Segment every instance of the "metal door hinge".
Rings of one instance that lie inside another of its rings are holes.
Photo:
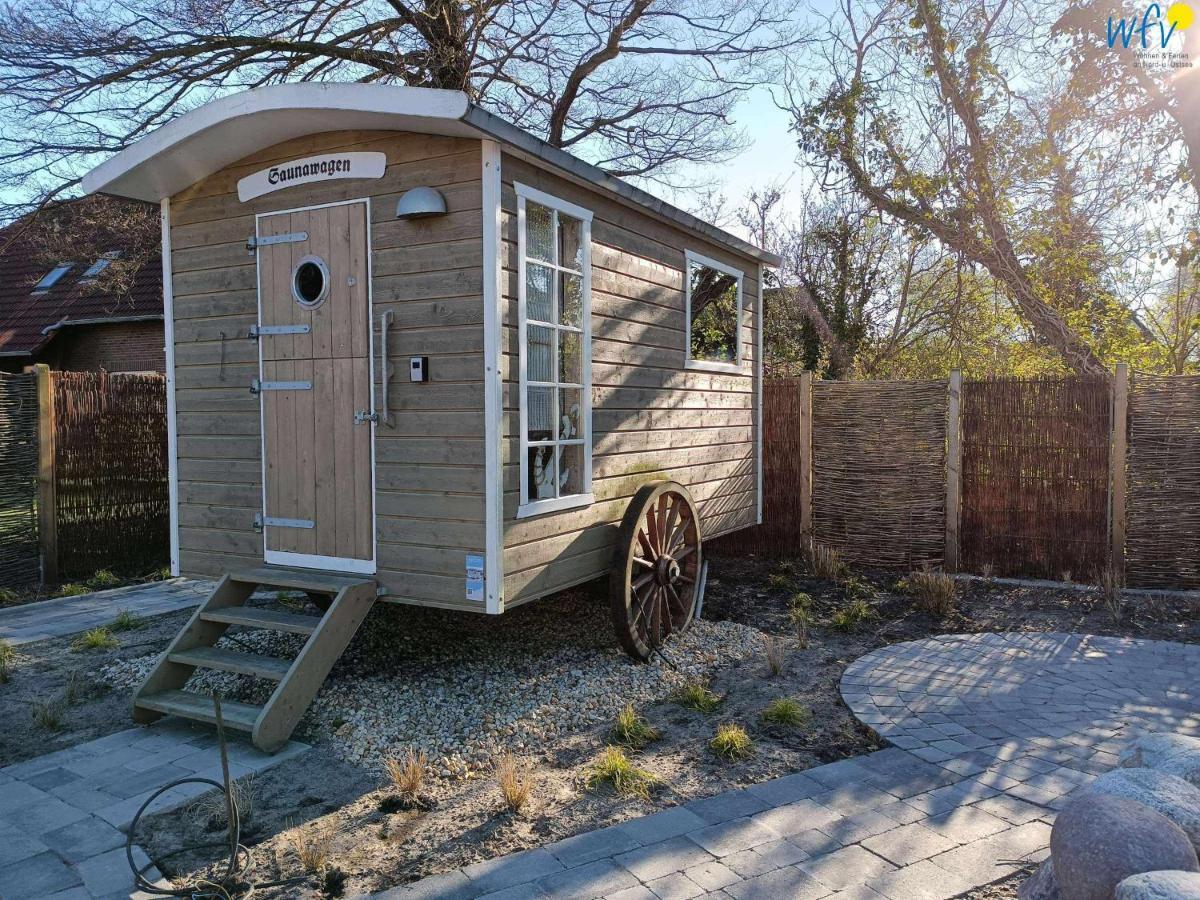
[[[263,381],[256,378],[252,380],[250,390],[251,394],[259,394],[264,391],[312,390],[312,385],[311,381]]]
[[[262,336],[273,335],[308,334],[311,330],[310,325],[304,324],[297,324],[293,325],[252,325],[249,330],[249,338],[256,339]]]
[[[307,241],[309,236],[307,232],[298,232],[285,234],[266,236],[251,236],[247,239],[246,248],[249,255],[253,255],[258,248],[271,245]]]
[[[380,420],[380,416],[378,412],[372,412],[365,410],[357,410],[354,415],[354,420],[356,424],[360,424],[369,422],[377,424]]]
[[[316,526],[313,520],[265,516],[261,513],[255,513],[253,527],[256,532],[261,533],[265,527],[277,527],[303,529],[312,529]]]
[[[259,534],[263,533],[264,528],[263,517],[262,513],[255,513],[253,521],[253,530]]]

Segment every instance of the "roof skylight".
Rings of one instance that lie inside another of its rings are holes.
[[[120,256],[120,251],[111,251],[104,254],[100,257],[85,271],[81,277],[81,281],[88,281],[93,280],[101,274],[109,265],[114,260]]]
[[[73,267],[73,263],[65,263],[55,267],[40,280],[34,287],[31,294],[42,294],[46,293]]]

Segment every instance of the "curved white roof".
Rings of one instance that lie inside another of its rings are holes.
[[[683,211],[555,147],[473,105],[463,92],[376,84],[304,82],[268,86],[223,97],[181,115],[88,172],[83,179],[84,190],[154,202],[169,197],[225,167],[258,151],[290,139],[318,133],[346,130],[396,130],[495,140],[538,158],[550,166],[587,181],[671,221],[748,254],[770,266],[779,266],[780,258]]]

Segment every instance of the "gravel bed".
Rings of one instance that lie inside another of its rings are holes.
[[[498,618],[380,605],[372,612],[301,722],[299,733],[310,738],[328,738],[343,759],[373,767],[409,746],[427,752],[435,776],[463,777],[494,761],[497,750],[534,750],[550,738],[607,720],[626,702],[641,704],[665,698],[680,684],[761,652],[762,636],[756,629],[730,621],[700,621],[669,644],[662,659],[636,666],[614,645],[605,602],[590,591],[579,591],[542,602],[557,604],[559,616],[535,615],[523,606]],[[199,671],[187,685],[191,691],[217,690],[234,699],[262,703],[271,687],[249,677]],[[250,631],[222,639],[220,646],[279,656],[293,657],[302,642],[294,636]],[[157,656],[116,661],[102,669],[102,678],[115,688],[132,689],[144,678]]]

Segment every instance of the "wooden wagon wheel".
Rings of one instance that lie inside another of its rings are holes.
[[[610,577],[610,601],[614,627],[622,647],[633,658],[644,661],[674,633],[687,627],[693,616],[701,564],[700,519],[686,487],[674,482],[665,481],[648,484],[639,489],[627,508],[620,529]]]

